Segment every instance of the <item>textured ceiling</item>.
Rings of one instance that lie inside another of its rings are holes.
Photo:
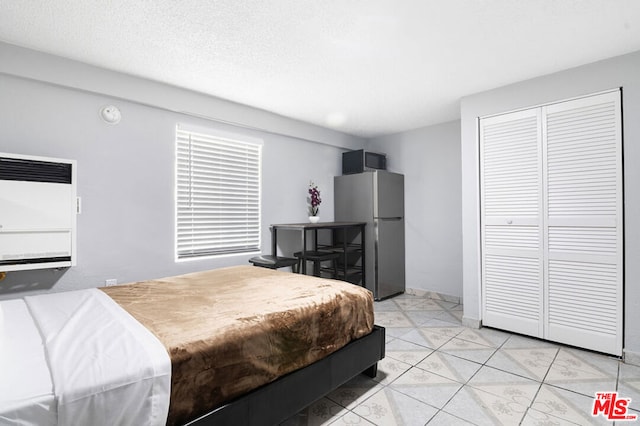
[[[463,96],[640,49],[640,0],[270,0],[111,0],[0,0],[0,40],[6,42],[209,94],[315,124],[366,137],[392,133],[459,118],[459,100]]]

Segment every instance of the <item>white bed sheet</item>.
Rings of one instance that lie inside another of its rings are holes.
[[[52,383],[41,337],[24,301],[20,299],[0,301],[0,424],[33,425],[55,425],[57,420],[56,406]]]
[[[21,417],[15,424],[103,425],[164,425],[167,417],[170,393],[171,363],[165,348],[153,335],[104,293],[96,289],[84,290],[24,297],[24,300],[40,338],[40,352],[44,343],[44,356],[48,365],[49,385],[53,385],[55,423],[23,422]],[[40,387],[27,390],[37,397]],[[10,328],[12,334],[17,332],[11,324],[8,328],[5,320],[5,329]],[[19,380],[24,381],[25,377],[13,377],[13,381]],[[27,344],[35,345],[31,338]]]

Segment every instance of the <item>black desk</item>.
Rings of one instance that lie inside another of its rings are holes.
[[[361,280],[363,287],[365,282],[365,230],[366,222],[321,222],[317,223],[274,224],[270,226],[272,237],[272,255],[277,255],[277,233],[281,230],[292,230],[301,232],[301,242],[303,257],[307,250],[307,231],[314,231],[314,246],[313,250],[323,249],[341,252],[343,254],[342,271],[342,277],[346,282],[349,275],[350,277],[351,267],[348,261],[348,253],[354,249],[353,245],[349,244],[347,236],[349,230],[356,230],[359,234],[360,243],[356,249],[360,251],[360,266],[357,271],[361,274]],[[329,246],[318,246],[318,230],[331,230],[333,236],[332,243],[334,243],[336,232],[342,233],[342,240],[339,244],[333,244]],[[302,273],[306,273],[306,262],[302,262]]]

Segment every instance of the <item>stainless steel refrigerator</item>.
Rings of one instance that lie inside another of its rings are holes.
[[[365,287],[372,291],[376,301],[405,291],[405,237],[404,214],[404,175],[378,170],[355,174],[334,177],[334,216],[336,221],[351,221],[366,222],[365,233]]]

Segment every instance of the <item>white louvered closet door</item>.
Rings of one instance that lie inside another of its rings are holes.
[[[525,334],[617,355],[622,354],[622,305],[623,283],[622,158],[620,91],[616,91],[480,120],[481,166],[482,292],[483,324]]]
[[[543,243],[541,158],[542,150],[540,129],[541,123],[539,110],[528,110],[481,120],[480,130],[481,144],[482,225],[483,311],[483,324],[539,337],[543,337],[543,267]]]
[[[545,283],[547,338],[553,340],[621,356],[622,344],[623,226],[622,215],[622,158],[620,93],[617,91],[543,107],[546,158],[544,174],[546,209],[545,255],[546,259]]]

